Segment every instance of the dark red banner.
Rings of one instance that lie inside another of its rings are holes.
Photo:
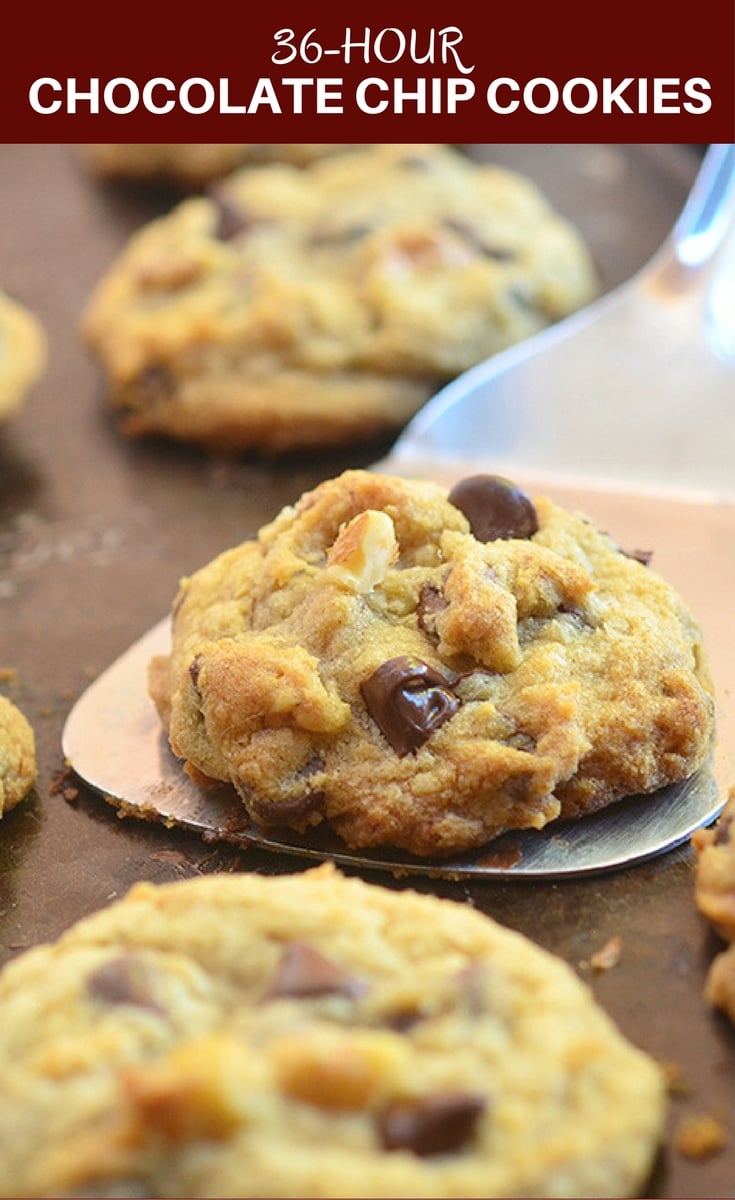
[[[732,0],[706,0],[684,9],[668,0],[623,0],[607,7],[584,0],[532,0],[524,4],[473,3],[393,5],[342,6],[331,3],[221,6],[153,5],[131,0],[123,7],[83,5],[14,9],[14,37],[6,46],[0,84],[0,120],[5,141],[74,142],[109,141],[248,141],[649,142],[735,141],[735,6]]]

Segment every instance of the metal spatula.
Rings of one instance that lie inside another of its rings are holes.
[[[503,835],[477,854],[429,863],[398,853],[353,853],[328,835],[272,834],[250,824],[235,793],[225,785],[201,788],[188,779],[171,753],[145,686],[149,659],[167,650],[170,618],[164,618],[93,683],[71,710],[63,734],[63,753],[76,774],[124,813],[200,831],[204,836],[306,857],[329,857],[346,866],[448,877],[560,876],[602,872],[647,859],[686,842],[695,828],[716,819],[729,781],[735,782],[735,726],[730,705],[735,691],[735,657],[729,648],[729,597],[735,596],[735,271],[732,230],[735,207],[735,145],[710,147],[678,224],[658,254],[635,278],[584,311],[465,374],[431,399],[375,469],[450,482],[480,469],[499,472],[588,514],[625,546],[653,548],[657,568],[681,591],[703,624],[712,662],[718,701],[718,736],[712,763],[689,780],[645,798],[632,797],[581,821],[551,823],[545,830]]]

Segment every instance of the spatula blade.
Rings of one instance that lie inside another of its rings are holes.
[[[318,832],[303,837],[290,831],[264,831],[251,823],[233,788],[218,784],[205,788],[191,781],[171,752],[156,710],[147,692],[147,670],[150,658],[168,651],[170,622],[167,617],[147,632],[90,685],[72,708],[64,728],[62,745],[65,758],[72,771],[123,814],[197,831],[207,840],[228,842],[311,859],[331,859],[346,866],[402,874],[422,874],[440,878],[566,877],[605,872],[651,858],[684,843],[695,829],[714,820],[722,806],[711,769],[707,766],[689,779],[648,797],[630,798],[581,821],[553,823],[544,830],[505,834],[478,852],[452,859],[423,860],[396,852],[354,853],[332,836]]]

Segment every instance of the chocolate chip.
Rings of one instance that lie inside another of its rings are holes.
[[[201,670],[201,656],[197,655],[191,663],[189,667],[189,674],[193,687],[199,696],[199,677]]]
[[[489,258],[500,263],[511,262],[516,259],[517,255],[511,248],[488,242],[482,235],[478,229],[466,222],[454,219],[444,219],[443,226],[461,238],[475,251],[480,253],[484,257]]]
[[[432,165],[427,157],[416,154],[408,154],[396,160],[396,164],[401,168],[413,171],[426,171],[430,170]]]
[[[535,314],[538,309],[538,305],[535,295],[529,291],[528,286],[518,282],[509,286],[506,290],[506,295],[508,300],[511,304],[527,313]]]
[[[568,616],[572,618],[578,623],[582,625],[589,625],[590,622],[586,613],[578,605],[561,603],[558,608],[559,614]]]
[[[365,982],[347,971],[316,948],[304,942],[291,942],[285,946],[273,982],[266,995],[266,999],[285,998],[305,998],[330,994],[339,994],[352,997],[364,994],[368,990]]]
[[[174,394],[175,384],[172,374],[165,365],[153,363],[144,368],[135,379],[135,390],[144,405],[153,405],[158,402],[167,400]]]
[[[323,815],[325,806],[324,792],[320,790],[306,791],[281,800],[272,800],[248,793],[248,805],[257,820],[265,825],[280,826],[302,821],[315,814]]]
[[[403,1033],[407,1032],[426,1019],[426,1014],[415,1008],[405,1008],[386,1014],[384,1018],[385,1025],[396,1032]]]
[[[511,481],[501,476],[480,474],[468,477],[458,482],[451,490],[448,497],[450,503],[464,514],[476,539],[482,542],[488,542],[500,539],[531,538],[538,530],[538,516],[533,502],[525,492]]]
[[[481,1017],[487,1010],[485,995],[487,984],[487,969],[481,962],[471,961],[459,971],[456,978],[463,1007],[472,1017]]]
[[[304,822],[313,815],[323,816],[325,809],[325,794],[322,790],[307,782],[302,790],[293,795],[278,800],[270,799],[248,792],[247,797],[247,804],[257,820],[266,825],[285,825]],[[296,772],[294,776],[295,781],[306,781],[325,770],[325,761],[319,753],[313,753]]]
[[[400,656],[382,663],[361,685],[361,692],[369,713],[387,740],[399,756],[416,751],[437,729],[454,715],[461,704],[448,682],[440,673],[418,658]]]
[[[87,989],[90,996],[111,1005],[131,1005],[155,1011],[162,1011],[154,998],[150,984],[150,977],[145,965],[138,959],[131,955],[124,955],[110,960],[96,969],[87,981]]]
[[[431,638],[438,639],[436,628],[436,616],[447,607],[448,603],[441,588],[431,583],[424,583],[421,588],[416,612],[417,616],[417,623],[424,633]]]
[[[230,240],[247,230],[251,223],[246,212],[236,204],[232,198],[220,190],[213,189],[206,193],[216,208],[216,222],[212,232],[217,240],[225,242]]]
[[[456,1092],[432,1095],[414,1103],[392,1104],[378,1115],[378,1131],[383,1147],[387,1150],[408,1150],[421,1157],[458,1152],[466,1146],[473,1136],[478,1118],[486,1108],[486,1100],[481,1096],[468,1093]]]
[[[327,246],[347,246],[363,239],[372,232],[372,228],[367,222],[339,228],[332,225],[322,225],[314,228],[309,237],[309,244],[314,247]]]
[[[653,550],[631,549],[633,550],[620,550],[625,556],[635,560],[645,566],[649,565],[653,556]]]

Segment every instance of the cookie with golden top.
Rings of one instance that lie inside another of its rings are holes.
[[[30,390],[40,378],[46,365],[47,351],[46,336],[39,319],[24,304],[0,290],[0,424],[22,404]]]
[[[36,781],[37,770],[34,731],[24,714],[6,697],[0,696],[0,817],[27,796]]]
[[[272,877],[244,874],[212,875],[165,885],[137,884],[122,900],[82,921],[53,945],[34,948],[6,966],[0,977],[0,1066],[6,1103],[0,1107],[0,1196],[368,1197],[621,1196],[640,1194],[660,1145],[666,1106],[663,1072],[654,1061],[624,1038],[570,966],[465,904],[348,879],[328,864],[301,874]]]
[[[82,320],[82,338],[101,368],[110,402],[129,436],[162,435],[227,453],[251,450],[275,453],[374,439],[400,429],[440,384],[497,351],[535,333],[589,301],[597,286],[590,255],[577,230],[557,213],[529,180],[508,170],[475,161],[445,145],[369,145],[321,159],[302,169],[282,164],[242,169],[138,231],[91,293]]]
[[[283,162],[302,167],[318,158],[346,149],[345,145],[333,144],[127,144],[80,144],[73,147],[77,157],[96,175],[104,179],[170,183],[185,189],[197,189],[243,165],[260,165],[271,162]]]
[[[231,782],[255,823],[302,830],[324,823],[352,848],[392,846],[426,857],[474,849],[510,829],[540,829],[557,818],[582,816],[627,795],[653,791],[690,775],[707,757],[713,726],[713,701],[700,630],[678,595],[656,572],[626,554],[588,519],[496,476],[473,476],[448,491],[435,483],[354,470],[326,481],[283,510],[257,537],[224,553],[183,582],[174,608],[172,654],[151,664],[150,685],[174,750],[194,776]]]

